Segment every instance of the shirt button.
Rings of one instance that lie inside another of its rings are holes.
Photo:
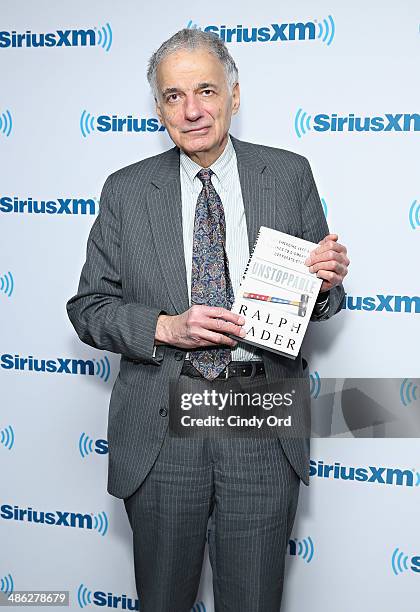
[[[164,417],[167,416],[168,411],[167,410],[165,407],[160,407],[159,412],[160,416]]]
[[[176,351],[174,357],[175,355],[175,360],[180,361],[184,358],[184,353],[180,351]]]

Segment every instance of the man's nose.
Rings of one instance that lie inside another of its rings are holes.
[[[199,100],[197,99],[195,95],[190,95],[185,98],[184,108],[185,116],[188,120],[193,121],[197,120],[202,114],[202,111]]]

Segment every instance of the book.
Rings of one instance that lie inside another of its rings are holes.
[[[246,336],[244,338],[228,334],[236,339],[274,352],[293,359],[298,355],[322,282],[304,263],[310,252],[319,245],[268,227],[261,226],[259,231],[232,306],[231,311],[244,316]]]

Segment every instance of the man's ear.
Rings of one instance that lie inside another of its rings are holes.
[[[236,82],[232,90],[232,114],[236,114],[238,112],[240,105],[240,89],[239,82]]]

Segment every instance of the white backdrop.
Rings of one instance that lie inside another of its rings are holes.
[[[267,28],[258,34],[275,39],[241,43],[236,33],[228,46],[239,68],[242,97],[241,112],[233,120],[232,133],[242,139],[295,151],[309,158],[331,229],[347,247],[352,264],[346,282],[347,308],[327,323],[311,324],[304,347],[315,387],[327,377],[401,377],[403,394],[395,392],[395,402],[402,410],[420,413],[420,398],[414,379],[419,376],[418,350],[420,305],[418,278],[420,226],[419,158],[419,86],[420,4],[407,0],[398,3],[313,1],[241,3],[216,1],[201,7],[185,2],[146,5],[133,0],[69,2],[3,0],[0,9],[0,156],[0,326],[0,468],[0,591],[31,589],[64,589],[70,591],[71,609],[87,606],[110,607],[106,594],[136,599],[130,529],[122,501],[106,494],[107,447],[105,439],[110,391],[119,368],[119,357],[90,348],[79,341],[66,315],[65,303],[75,292],[85,256],[87,236],[98,210],[99,192],[109,172],[173,146],[159,126],[145,76],[147,59],[160,43],[182,27]],[[411,609],[418,600],[420,575],[419,494],[420,448],[417,439],[357,439],[314,439],[311,450],[314,468],[309,489],[302,485],[298,512],[287,557],[287,581],[282,610],[297,612],[308,609],[320,612]],[[384,468],[389,480],[317,477],[320,462],[356,468]],[[206,557],[196,611],[212,612],[211,571]],[[144,132],[106,130],[111,117],[143,119]],[[356,117],[368,130],[330,129],[332,118]],[[392,469],[411,470],[414,477],[399,483],[392,477]],[[38,524],[27,511],[19,521],[19,510],[52,513]],[[43,360],[51,360],[45,371],[35,371]],[[123,610],[125,600],[113,606]]]

